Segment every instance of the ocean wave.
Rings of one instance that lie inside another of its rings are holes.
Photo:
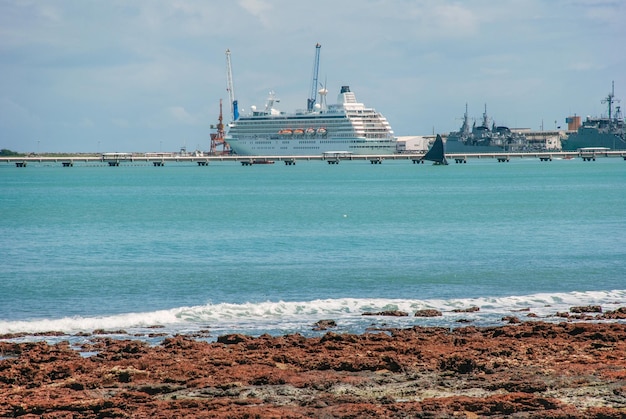
[[[57,331],[72,334],[97,330],[133,330],[160,326],[169,334],[182,333],[203,328],[209,328],[226,332],[235,331],[254,333],[258,331],[285,331],[298,330],[322,319],[332,319],[355,327],[372,321],[362,313],[395,310],[408,312],[410,316],[403,318],[385,318],[386,324],[401,325],[416,322],[411,313],[423,309],[434,309],[443,312],[441,316],[429,324],[443,324],[454,322],[461,317],[474,321],[488,321],[522,310],[528,310],[540,318],[554,316],[559,312],[569,311],[569,307],[583,305],[600,305],[607,311],[626,304],[626,290],[612,290],[559,293],[543,293],[520,296],[490,297],[459,299],[429,299],[425,300],[405,299],[371,299],[343,298],[293,302],[285,301],[235,304],[231,303],[210,304],[149,312],[120,314],[108,316],[6,321],[0,320],[0,335],[21,333],[30,334]],[[452,310],[479,306],[479,311],[468,313],[459,313]]]

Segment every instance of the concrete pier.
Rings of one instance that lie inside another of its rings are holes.
[[[271,164],[277,161],[283,162],[287,165],[293,165],[298,161],[325,161],[329,164],[337,164],[341,161],[368,161],[372,164],[381,164],[383,160],[405,160],[410,161],[414,164],[423,164],[424,153],[408,153],[377,155],[358,155],[346,153],[328,155],[264,156],[242,156],[232,155],[210,156],[152,156],[144,154],[118,153],[112,153],[102,156],[87,156],[83,157],[74,155],[51,157],[36,156],[32,157],[0,157],[0,163],[6,163],[13,164],[17,167],[24,167],[30,163],[60,163],[64,166],[71,166],[78,162],[91,163],[102,163],[112,166],[120,166],[120,162],[151,164],[157,166],[161,166],[168,162],[186,162],[195,163],[199,166],[205,166],[212,162],[238,162],[243,165],[262,164]],[[581,158],[585,161],[595,161],[595,159],[617,157],[626,160],[626,150],[609,150],[599,152],[559,151],[541,152],[507,153],[466,153],[462,154],[446,153],[446,158],[451,159],[458,163],[468,163],[473,159],[494,159],[500,162],[506,162],[518,158],[534,158],[543,161],[550,161],[554,159],[564,159]]]

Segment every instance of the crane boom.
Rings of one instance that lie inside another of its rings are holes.
[[[233,121],[237,120],[239,117],[238,104],[235,98],[234,88],[233,81],[232,72],[231,57],[231,53],[228,48],[226,51],[227,75],[227,90],[229,94],[229,98],[231,109],[231,117]]]
[[[321,44],[317,43],[315,47],[316,48],[315,55],[313,70],[313,76],[310,95],[307,101],[307,110],[312,111],[314,107],[317,100],[318,75],[319,71],[319,65]]]

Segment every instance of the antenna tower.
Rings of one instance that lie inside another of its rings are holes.
[[[602,100],[602,104],[607,103],[608,105],[608,117],[610,121],[612,117],[612,107],[613,103],[618,103],[621,101],[617,99],[615,99],[614,90],[614,81],[612,81],[612,90],[605,99]]]

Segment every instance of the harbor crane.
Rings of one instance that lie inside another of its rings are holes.
[[[315,105],[317,100],[318,75],[319,71],[319,65],[321,44],[317,43],[315,47],[316,48],[315,52],[315,56],[313,70],[313,76],[311,90],[309,98],[307,100],[307,111],[313,111]]]
[[[211,138],[210,155],[230,154],[230,148],[229,144],[225,140],[225,134],[223,121],[222,106],[222,99],[220,99],[220,110],[218,119],[218,123],[216,127],[216,133],[211,133],[210,136]],[[217,150],[218,147],[222,147],[220,151]]]
[[[237,100],[235,98],[234,88],[233,81],[232,72],[231,57],[231,53],[229,49],[227,49],[226,52],[227,76],[227,90],[229,94],[229,98],[231,110],[231,117],[232,121],[236,121],[239,117],[239,113]]]

